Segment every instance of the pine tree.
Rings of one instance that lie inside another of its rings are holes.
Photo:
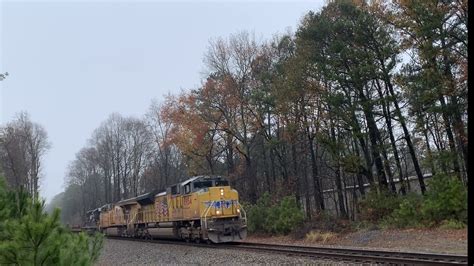
[[[15,192],[5,190],[3,179],[0,178],[0,241],[0,264],[31,265],[91,265],[98,257],[102,244],[102,235],[97,235],[91,238],[82,233],[77,235],[70,232],[61,226],[59,217],[60,213],[58,208],[49,216],[44,210],[44,202],[40,201],[31,201],[31,198],[22,197],[24,203],[20,206],[27,206],[19,212],[13,199]]]

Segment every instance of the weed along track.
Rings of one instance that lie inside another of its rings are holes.
[[[113,237],[108,238],[130,241],[137,241],[161,244],[181,245],[204,248],[230,249],[269,253],[284,254],[290,256],[297,256],[312,257],[319,259],[326,259],[338,261],[361,263],[381,263],[411,265],[467,265],[467,256],[463,255],[440,254],[432,253],[405,252],[391,251],[371,250],[347,248],[318,247],[300,246],[254,243],[244,242],[235,242],[219,244],[191,243],[173,240],[159,240]]]

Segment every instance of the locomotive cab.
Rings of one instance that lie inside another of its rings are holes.
[[[244,211],[238,200],[238,192],[230,187],[228,181],[222,177],[218,176],[198,176],[193,180],[183,184],[185,192],[187,186],[196,197],[199,204],[200,221],[200,225],[204,233],[204,237],[215,243],[226,242],[237,240],[241,240],[245,238],[247,233],[246,216]]]

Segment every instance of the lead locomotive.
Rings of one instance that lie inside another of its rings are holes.
[[[116,236],[151,238],[164,238],[183,239],[187,241],[204,241],[219,243],[245,239],[247,234],[246,214],[239,202],[238,192],[230,187],[228,181],[219,176],[197,176],[169,187],[164,191],[157,193],[152,192],[118,202],[114,204],[109,204],[88,212],[90,224],[87,228],[95,228],[107,235]]]

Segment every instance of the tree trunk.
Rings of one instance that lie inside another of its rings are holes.
[[[443,55],[444,74],[448,82],[450,88],[451,94],[450,98],[451,102],[452,118],[452,123],[455,134],[458,141],[458,145],[461,149],[462,155],[466,169],[467,173],[469,164],[467,160],[468,156],[468,152],[467,148],[468,138],[466,135],[464,123],[462,119],[461,113],[458,102],[457,97],[455,94],[456,90],[455,82],[451,69],[452,64],[449,59],[446,48],[446,39],[442,38]]]
[[[379,60],[381,64],[383,75],[385,85],[389,92],[392,97],[392,101],[395,107],[395,113],[398,118],[403,130],[405,139],[412,159],[416,174],[418,178],[419,183],[422,194],[424,194],[426,190],[426,185],[425,187],[424,179],[416,154],[404,117],[399,106],[389,74],[385,66],[385,63],[382,57],[379,56]]]
[[[301,167],[303,174],[304,181],[303,183],[306,189],[305,190],[306,213],[308,219],[310,220],[312,216],[312,211],[310,193],[310,189],[311,187],[308,181],[307,166],[307,162],[306,158],[302,158],[301,163],[302,161],[302,167]],[[306,149],[302,147],[301,151],[305,151]],[[304,141],[300,144],[303,146],[304,145]]]
[[[314,141],[313,143],[314,137],[311,133],[308,125],[307,118],[306,114],[304,114],[304,120],[306,124],[306,132],[308,144],[309,150],[310,148],[311,162],[312,171],[314,190],[314,196],[318,212],[319,210],[323,210],[325,209],[324,202],[322,195],[322,190],[318,174],[318,171],[316,159],[316,153],[314,147]]]
[[[432,175],[434,176],[436,173],[436,169],[434,165],[431,147],[429,140],[427,129],[426,127],[427,125],[423,116],[423,114],[419,113],[418,114],[418,119],[422,120],[420,122],[423,128],[423,134],[424,136],[427,149],[430,166]]]
[[[446,110],[446,103],[444,97],[445,96],[440,96],[439,99],[440,102],[443,110],[442,115],[446,131],[446,133],[448,137],[448,142],[450,149],[450,150],[454,157],[453,162],[453,167],[454,171],[458,177],[461,180],[461,176],[459,163],[457,157],[457,152],[455,144],[454,136],[452,132],[450,120],[448,115],[445,110]]]
[[[263,137],[262,138],[261,144],[262,148],[262,155],[264,174],[267,188],[267,192],[268,190],[271,194],[272,188],[269,173],[268,169],[268,165],[266,152],[265,141]]]
[[[363,178],[361,174],[362,172],[361,170],[362,166],[360,165],[358,166],[357,175],[357,182],[358,188],[363,198],[364,194],[365,196],[365,191]],[[353,149],[357,157],[360,158],[360,153],[358,148],[357,141],[354,137],[352,142],[353,146]],[[354,190],[355,192],[355,187]],[[354,183],[355,185],[355,182]]]
[[[334,167],[336,168],[335,175],[335,180],[337,191],[337,199],[339,207],[340,214],[342,219],[347,219],[347,214],[344,203],[344,199],[342,183],[341,178],[341,169],[339,156],[339,152],[338,150],[336,155],[335,153],[336,166]],[[334,127],[333,125],[332,118],[330,122],[331,126],[331,137],[333,142],[337,144],[337,140]]]
[[[380,156],[380,147],[376,140],[380,139],[378,129],[373,115],[372,104],[369,103],[369,101],[364,94],[362,87],[358,89],[359,91],[359,96],[362,102],[363,109],[366,119],[369,132],[369,139],[371,143],[372,158],[373,158],[375,163],[379,185],[380,189],[388,189],[388,185],[386,177],[382,160]]]
[[[393,152],[399,176],[400,188],[401,193],[404,195],[406,194],[406,190],[404,182],[403,177],[400,160],[398,155],[398,151],[396,146],[396,142],[393,133],[390,110],[390,103],[386,102],[382,90],[381,86],[378,80],[376,80],[377,89],[379,96],[382,101],[382,107],[383,113],[386,123],[391,145]],[[389,179],[392,192],[396,192],[396,189],[391,172],[390,170]],[[388,163],[386,153],[384,156],[387,163]],[[387,167],[390,169],[390,166]]]

